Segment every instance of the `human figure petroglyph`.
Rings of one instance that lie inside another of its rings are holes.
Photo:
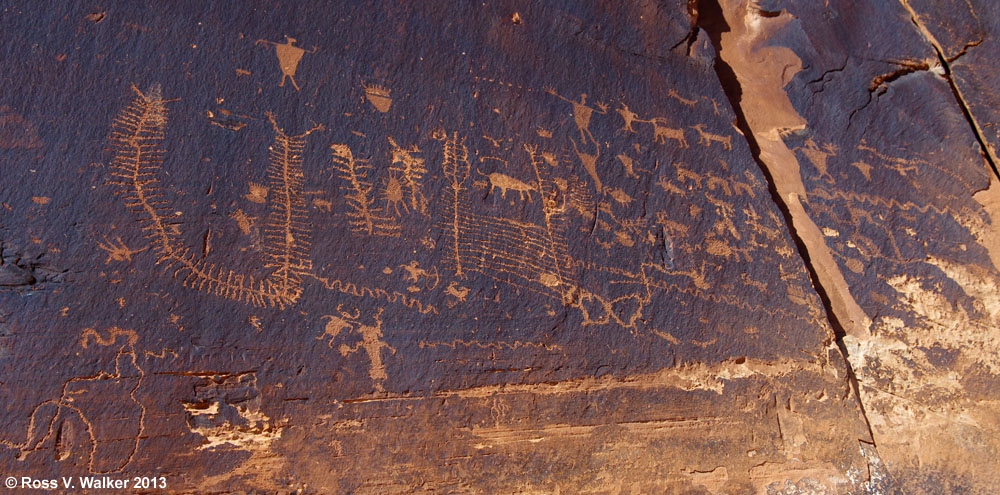
[[[409,264],[399,265],[407,273],[404,277],[405,280],[415,284],[419,282],[421,278],[425,278],[425,285],[428,290],[434,289],[439,284],[439,276],[436,265],[432,267],[432,270],[427,270],[419,266],[418,260],[412,260]]]
[[[324,315],[323,317],[327,322],[322,333],[315,339],[320,340],[327,339],[328,347],[332,348],[334,339],[343,333],[359,333],[362,339],[353,346],[342,344],[337,349],[343,357],[356,352],[360,349],[364,349],[370,360],[369,375],[374,382],[377,390],[382,391],[382,383],[387,377],[381,351],[384,347],[395,354],[395,349],[382,341],[382,324],[381,315],[384,309],[380,307],[374,314],[373,325],[362,324],[360,320],[360,309],[356,310],[353,314],[343,309],[343,305],[337,305],[337,315]]]
[[[384,179],[382,195],[385,203],[384,213],[388,214],[390,205],[393,207],[396,217],[400,217],[400,204],[403,208],[403,212],[409,213],[409,209],[407,204],[404,200],[403,188],[400,181],[397,173],[390,171],[389,175]]]
[[[644,120],[637,119],[638,115],[630,110],[628,106],[624,102],[620,102],[620,108],[615,109],[622,118],[624,122],[622,129],[627,132],[636,133],[632,126],[632,122],[648,122]]]
[[[581,135],[581,140],[585,142],[588,137],[592,143],[597,143],[589,129],[589,124],[593,113],[606,114],[608,106],[598,102],[593,103],[597,109],[589,107],[586,103],[587,93],[581,93],[579,101],[572,100],[557,94],[553,88],[545,88],[546,92],[563,100],[572,105],[575,122]]]
[[[716,141],[723,145],[724,149],[731,150],[731,137],[712,133],[704,130],[704,124],[697,124],[692,126],[699,134],[699,139],[698,143],[706,146],[710,146],[712,141]]]
[[[383,348],[387,349],[393,354],[397,351],[382,340],[382,322],[381,318],[384,308],[380,308],[375,312],[373,325],[365,325],[360,322],[360,310],[356,310],[354,314],[349,313],[338,306],[338,315],[324,315],[328,322],[320,339],[332,334],[328,345],[332,347],[332,340],[345,328],[361,335],[361,340],[353,346],[342,344],[337,348],[342,356],[347,356],[356,352],[360,349],[364,349],[369,358],[369,376],[373,381],[377,391],[384,391],[382,383],[387,377],[381,354]]]
[[[314,53],[318,50],[315,45],[308,51],[293,45],[298,41],[286,35],[286,43],[278,43],[262,39],[256,40],[255,45],[266,44],[274,45],[276,54],[278,58],[282,77],[278,87],[283,87],[286,78],[290,80],[296,91],[300,90],[294,78],[299,63],[302,57],[306,53]]]

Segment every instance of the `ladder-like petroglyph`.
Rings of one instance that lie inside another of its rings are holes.
[[[312,265],[309,255],[311,227],[305,220],[306,206],[302,191],[304,179],[302,168],[302,153],[306,143],[305,136],[323,127],[317,125],[301,134],[289,136],[278,125],[270,112],[268,118],[272,124],[275,135],[274,143],[270,148],[267,175],[269,189],[275,191],[275,196],[268,204],[268,213],[263,230],[263,249],[266,259],[265,267],[274,269],[270,277],[280,292],[291,295],[296,299],[301,292],[302,275],[311,271]]]
[[[451,239],[447,265],[461,278],[469,271],[473,271],[502,282],[546,295],[561,301],[565,300],[571,285],[566,282],[564,271],[570,265],[562,219],[563,205],[557,204],[558,187],[549,177],[548,166],[534,147],[524,146],[535,174],[535,185],[520,181],[522,188],[540,193],[545,226],[508,218],[477,214],[466,196],[462,195],[463,185],[470,175],[471,168],[468,162],[468,152],[463,140],[456,133],[445,142],[443,170],[451,182],[451,188],[446,194],[442,228]]]
[[[308,259],[308,225],[303,222],[301,154],[305,136],[317,128],[290,137],[274,125],[275,141],[271,148],[271,162],[268,172],[268,189],[276,191],[277,196],[270,205],[265,243],[268,260],[266,266],[273,269],[270,275],[259,280],[248,274],[218,266],[193,252],[182,244],[179,226],[168,220],[172,215],[158,177],[166,151],[163,143],[168,120],[166,104],[157,85],[145,93],[133,87],[137,97],[114,119],[109,140],[113,156],[108,184],[116,186],[127,208],[138,216],[143,235],[149,242],[156,256],[156,263],[164,266],[187,287],[258,306],[284,306],[294,303],[301,295],[301,273],[312,267]]]

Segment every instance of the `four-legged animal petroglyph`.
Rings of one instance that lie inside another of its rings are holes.
[[[684,134],[683,129],[677,129],[666,127],[665,120],[659,118],[655,118],[650,121],[652,123],[654,132],[654,142],[665,144],[668,138],[677,141],[680,147],[687,148],[688,144]]]
[[[486,174],[482,172],[477,168],[476,171],[489,179],[491,190],[496,189],[500,189],[502,198],[505,198],[506,191],[512,190],[517,192],[521,200],[526,200],[525,196],[527,193],[527,200],[531,200],[530,192],[537,192],[535,187],[511,176],[497,172]]]
[[[594,308],[616,308],[623,300],[641,307],[650,298],[637,292],[611,297],[596,287],[580,288],[566,241],[566,213],[576,211],[590,223],[581,229],[606,231],[605,238],[592,240],[600,245],[629,247],[656,242],[656,235],[643,229],[635,218],[616,219],[612,212],[629,211],[636,202],[631,184],[603,184],[597,165],[604,149],[621,163],[627,178],[640,179],[635,155],[610,142],[598,143],[590,129],[592,114],[606,114],[607,105],[588,106],[585,94],[575,101],[547,91],[572,105],[580,140],[570,137],[573,152],[592,180],[600,202],[588,194],[589,188],[564,166],[574,160],[566,147],[539,151],[540,144],[524,143],[534,177],[522,174],[516,177],[509,170],[488,172],[476,169],[489,193],[515,191],[521,203],[493,204],[494,211],[484,214],[482,200],[469,194],[472,170],[464,137],[438,129],[431,136],[442,141],[440,171],[429,172],[422,144],[400,145],[394,137],[383,134],[377,139],[384,147],[367,152],[383,158],[377,170],[369,160],[357,157],[347,144],[330,144],[330,163],[344,202],[310,199],[316,207],[307,212],[302,167],[305,137],[320,126],[294,136],[284,133],[271,114],[267,115],[275,134],[265,184],[251,184],[246,200],[265,204],[260,250],[265,259],[266,277],[256,280],[249,275],[255,271],[224,271],[182,246],[179,224],[172,223],[156,173],[160,168],[164,151],[160,149],[167,120],[164,100],[156,90],[140,95],[118,120],[111,140],[117,147],[114,184],[122,186],[127,205],[141,217],[143,230],[158,261],[169,265],[185,285],[251,304],[283,307],[295,303],[302,293],[302,280],[308,276],[341,293],[402,304],[425,313],[436,313],[438,309],[415,298],[415,293],[436,288],[440,282],[436,265],[425,269],[415,261],[400,266],[405,272],[406,292],[365,286],[317,275],[310,257],[311,222],[305,216],[323,213],[341,218],[355,234],[400,237],[419,229],[400,223],[403,214],[434,215],[422,190],[434,191],[443,237],[436,237],[445,250],[444,265],[460,280],[474,273],[520,289],[534,291],[581,310],[587,323],[612,322],[633,329],[635,319],[598,315]],[[623,131],[635,134],[635,123],[649,123],[655,143],[665,144],[668,138],[687,148],[684,129],[668,128],[666,118],[643,119],[622,102],[616,112],[623,118]],[[735,193],[735,186],[714,177],[695,174],[677,166],[677,175],[694,174],[694,185],[729,195]],[[708,146],[715,140],[730,150],[732,138],[708,132],[698,123],[699,143]],[[465,300],[470,289],[447,280],[448,306]],[[235,216],[245,234],[254,229],[246,213]],[[347,328],[331,320],[331,339]],[[487,139],[495,145],[514,140],[503,136]],[[635,152],[645,161],[647,151],[635,142]],[[687,194],[682,187],[665,188],[673,193]],[[663,173],[659,173],[662,184],[670,184]],[[353,133],[371,143],[365,134]],[[402,238],[393,242],[417,242]]]
[[[712,141],[717,141],[727,150],[731,149],[731,137],[707,132],[704,130],[705,126],[704,124],[697,124],[692,126],[699,134],[699,144],[703,144],[705,146],[709,146]]]

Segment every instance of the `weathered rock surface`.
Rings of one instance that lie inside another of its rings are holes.
[[[720,1],[582,7],[575,2],[428,3],[274,4],[245,9],[222,4],[8,7],[0,15],[8,83],[0,97],[0,260],[0,474],[39,480],[95,475],[112,478],[163,477],[162,493],[990,493],[997,481],[1000,296],[1000,186],[996,185],[997,118],[990,46],[996,43],[996,6],[971,2],[965,11],[912,0],[868,6],[845,3]]]

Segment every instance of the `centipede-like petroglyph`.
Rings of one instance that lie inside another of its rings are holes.
[[[273,306],[284,307],[295,302],[301,294],[301,275],[310,270],[308,224],[302,221],[305,209],[301,190],[303,178],[301,166],[305,137],[319,126],[294,136],[287,135],[269,114],[275,135],[270,151],[268,174],[268,190],[273,191],[276,197],[269,203],[269,212],[265,226],[264,251],[267,257],[266,266],[272,270],[268,276],[259,280],[248,274],[218,266],[199,257],[181,243],[179,226],[170,222],[171,213],[158,177],[166,151],[163,143],[168,121],[166,103],[157,84],[145,93],[132,86],[137,96],[114,120],[109,140],[113,156],[108,184],[117,186],[127,208],[138,216],[143,235],[149,242],[156,256],[156,263],[164,265],[184,286],[257,306]]]

